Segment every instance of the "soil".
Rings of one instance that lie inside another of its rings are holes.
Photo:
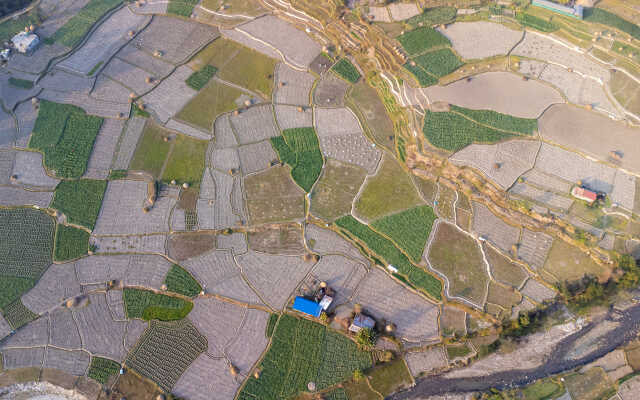
[[[171,235],[168,242],[168,251],[169,257],[177,261],[182,261],[197,256],[215,248],[216,244],[216,238],[215,234],[202,232],[197,232],[193,233],[183,233]]]
[[[249,241],[249,245],[252,250],[272,254],[297,255],[305,253],[305,250],[302,231],[298,224],[287,224],[265,229],[255,232],[249,233],[248,237]]]

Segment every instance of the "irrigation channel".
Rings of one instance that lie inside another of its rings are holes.
[[[412,399],[420,399],[429,396],[449,394],[487,391],[494,388],[499,390],[525,386],[536,380],[564,372],[589,363],[603,356],[636,338],[640,330],[640,303],[622,311],[610,310],[605,319],[614,320],[621,325],[607,333],[598,342],[603,344],[594,351],[578,359],[567,359],[567,354],[575,342],[603,321],[593,322],[577,332],[563,339],[559,343],[545,363],[538,367],[527,370],[504,371],[477,377],[461,378],[449,378],[444,374],[424,377],[416,380],[416,385],[387,397],[389,400]]]

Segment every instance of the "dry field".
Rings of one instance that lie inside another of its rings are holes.
[[[506,55],[516,44],[523,36],[524,32],[512,30],[500,24],[484,21],[464,23],[466,22],[455,23],[446,27],[446,29],[439,28],[438,31],[448,38],[451,42],[455,51],[464,59],[479,59],[501,55]],[[473,41],[468,39],[473,37]]]
[[[330,230],[321,228],[316,225],[308,224],[305,228],[305,240],[309,249],[321,255],[332,254],[337,254],[344,255],[350,258],[362,261],[366,264],[368,264],[368,262],[355,246],[348,241],[344,239],[338,234]]]
[[[408,19],[421,13],[420,8],[414,3],[392,3],[388,5],[388,10],[391,15],[392,19],[396,21],[400,21]]]
[[[31,290],[22,296],[22,301],[25,306],[36,314],[42,314],[64,302],[66,300],[72,298],[81,294],[81,288],[77,278],[75,269],[72,264],[54,264],[47,269],[38,282]]]
[[[211,357],[208,354],[204,353],[197,357],[193,362],[185,371],[176,383],[172,391],[175,395],[193,400],[208,400],[211,393],[215,393],[222,398],[233,398],[237,390],[240,385],[229,372],[229,367],[227,361],[219,358],[215,359]]]
[[[577,248],[572,246],[561,240],[556,240],[552,246],[545,264],[544,265],[544,271],[548,272],[556,279],[560,281],[581,279],[584,275],[592,275],[599,278],[605,278],[609,270],[605,267],[595,263],[592,259]]]
[[[406,359],[409,369],[413,376],[417,376],[441,369],[447,366],[448,362],[441,347],[437,346],[438,347],[433,347],[423,352],[411,352],[406,355]]]
[[[520,233],[520,228],[508,224],[491,212],[489,208],[482,204],[473,202],[473,230],[477,235],[482,237],[486,240],[493,244],[504,252],[509,253],[519,241]]]
[[[307,287],[312,289],[317,288],[318,282],[326,282],[328,286],[336,291],[336,295],[330,309],[330,311],[339,305],[344,304],[351,300],[354,294],[367,273],[366,267],[361,263],[350,259],[341,255],[328,255],[322,257],[313,269],[305,281]],[[305,284],[303,283],[302,288],[304,293]]]
[[[304,218],[304,193],[290,177],[290,168],[286,166],[276,166],[259,173],[247,176],[244,183],[246,194],[246,200],[250,221],[252,225],[297,220]]]
[[[194,72],[188,67],[184,65],[180,67],[166,79],[161,82],[154,90],[142,97],[142,99],[155,113],[162,123],[166,123],[169,119],[178,113],[197,93],[197,92],[186,84],[186,79]]]
[[[457,308],[449,306],[443,306],[442,311],[440,315],[440,326],[443,336],[451,336],[455,334],[463,335],[466,334],[467,330],[466,324],[467,314],[463,311]]]
[[[306,252],[304,244],[304,239],[301,227],[297,224],[291,224],[287,225],[281,225],[274,227],[269,227],[252,232],[248,234],[249,247],[254,251],[272,254],[293,255],[302,255]]]
[[[541,269],[545,263],[548,254],[552,246],[553,241],[553,237],[541,232],[537,232],[531,231],[525,228],[522,233],[521,241],[518,247],[518,257],[524,261],[535,269]]]
[[[348,164],[329,158],[326,162],[322,175],[311,193],[311,213],[327,220],[333,220],[339,217],[350,213],[352,208],[353,201],[364,181],[366,176],[366,171],[358,166]]]
[[[302,106],[309,105],[310,101],[310,94],[315,78],[311,74],[295,70],[283,63],[279,63],[275,69],[275,79],[276,85],[274,90],[273,101],[277,104],[302,105]]]
[[[314,104],[320,107],[344,107],[344,98],[350,86],[349,83],[334,74],[325,74],[318,82],[313,93],[313,100]]]
[[[552,299],[556,296],[556,292],[532,278],[530,278],[523,287],[521,291],[522,295],[526,296],[535,301],[539,303]]]

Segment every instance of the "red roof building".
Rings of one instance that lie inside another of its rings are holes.
[[[575,197],[581,200],[583,200],[589,203],[593,203],[597,198],[597,193],[594,192],[584,188],[576,186],[572,189],[571,194]]]

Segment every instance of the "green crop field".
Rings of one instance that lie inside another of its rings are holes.
[[[10,40],[14,35],[23,30],[27,26],[33,25],[37,26],[41,23],[43,19],[38,9],[22,15],[15,18],[11,18],[1,23],[0,24],[0,42],[4,42]]]
[[[93,229],[101,207],[103,198],[107,185],[107,181],[87,179],[70,181],[61,181],[56,188],[51,207],[65,214],[69,223],[81,225],[93,231]]]
[[[361,76],[359,72],[349,59],[345,58],[341,58],[338,62],[334,64],[331,70],[349,82],[355,83],[359,80]]]
[[[34,81],[22,79],[11,77],[8,79],[9,84],[15,87],[17,87],[23,89],[28,89],[26,90],[33,88],[34,85]]]
[[[159,294],[150,291],[137,289],[125,288],[123,296],[125,304],[126,313],[128,318],[140,318],[146,320],[150,320],[173,321],[182,319],[187,316],[193,307],[193,303],[177,297]]]
[[[79,178],[85,173],[88,160],[93,148],[94,143],[103,122],[102,118],[88,115],[80,108],[72,105],[60,104],[42,100],[40,104],[40,108],[29,144],[29,148],[40,150],[43,154],[45,167],[50,171],[54,171],[57,176],[64,178]]]
[[[472,143],[495,143],[513,136],[513,135],[480,125],[460,115],[450,112],[436,112],[426,111],[424,122],[423,131],[426,137],[432,145],[450,151],[457,151]]]
[[[422,54],[432,49],[442,47],[449,47],[451,44],[449,39],[431,27],[421,27],[405,33],[397,38],[407,53],[411,56]]]
[[[91,358],[91,362],[87,376],[105,385],[108,381],[111,376],[117,376],[120,370],[121,366],[120,364],[112,360],[100,357],[95,356]]]
[[[205,155],[208,144],[208,141],[194,139],[183,135],[177,135],[173,143],[173,149],[169,155],[162,178],[165,183],[175,179],[177,182],[186,183],[193,187],[199,187],[205,166]]]
[[[523,26],[530,27],[543,32],[552,32],[558,30],[559,28],[557,25],[547,20],[525,13],[517,13],[516,18]]]
[[[504,114],[489,110],[474,110],[452,105],[451,106],[451,111],[459,113],[481,124],[488,125],[495,128],[512,132],[520,133],[528,135],[532,135],[538,128],[538,124],[537,119],[531,119],[515,117],[507,114]]]
[[[84,6],[81,10],[60,28],[56,31],[52,37],[53,40],[67,47],[73,47],[81,41],[93,26],[103,15],[123,2],[123,0],[90,0],[88,4]]]
[[[640,26],[633,23],[622,18],[617,15],[600,8],[584,8],[584,20],[593,23],[598,23],[612,27],[624,32],[630,35],[640,41]]]
[[[25,293],[34,286],[36,282],[34,279],[0,274],[0,310],[3,310],[7,306],[21,297]]]
[[[220,114],[231,111],[239,107],[236,101],[244,92],[236,88],[226,85],[214,80],[208,84],[178,113],[177,118],[202,128],[208,131],[212,131],[213,124],[215,120]]]
[[[270,338],[273,334],[275,327],[280,315],[278,314],[272,313],[269,318],[265,333],[266,337]]]
[[[427,72],[437,77],[441,77],[447,75],[463,65],[459,58],[448,48],[431,51],[418,56],[414,58],[415,63]]]
[[[292,166],[291,175],[294,181],[304,190],[308,193],[320,175],[323,164],[323,158],[319,147],[319,143],[315,131],[311,126],[304,128],[296,128],[284,130],[281,137],[271,138],[272,145],[278,154],[279,159],[284,163]]]
[[[139,170],[146,171],[158,179],[170,149],[170,143],[163,140],[171,133],[150,120],[145,125],[143,134],[137,145],[136,150],[129,166],[129,170]]]
[[[172,14],[184,17],[189,18],[193,12],[194,7],[198,4],[198,0],[169,0],[167,11],[168,14]]]
[[[175,293],[181,294],[188,297],[194,297],[202,291],[202,287],[193,277],[190,273],[180,266],[174,264],[170,269],[165,279],[164,283],[166,284],[168,290]]]
[[[433,223],[437,218],[432,208],[427,205],[422,205],[399,213],[384,217],[373,222],[371,226],[374,230],[389,238],[415,262],[420,262],[424,248],[432,228]]]
[[[36,319],[38,316],[31,311],[24,305],[20,299],[18,299],[5,307],[2,311],[2,313],[7,322],[9,323],[13,330],[17,330],[28,323]]]
[[[403,65],[418,81],[419,85],[422,87],[426,87],[434,85],[438,83],[438,79],[434,76],[428,73],[418,65],[411,65],[411,62],[408,62]]]
[[[205,65],[201,70],[197,71],[190,75],[186,81],[187,85],[195,90],[200,90],[205,87],[210,80],[215,74],[217,72],[217,68],[211,65]]]
[[[372,366],[371,354],[359,350],[354,342],[320,324],[304,319],[299,319],[285,314],[281,318],[273,337],[271,347],[260,364],[261,374],[259,378],[251,377],[238,398],[258,398],[262,400],[271,400],[295,397],[296,394],[306,391],[308,382],[315,381],[317,389],[321,390],[341,382],[351,377],[355,369],[363,370]]]
[[[88,250],[90,234],[84,230],[69,226],[58,224],[56,230],[55,236],[54,257],[54,261],[66,261],[76,259],[86,254]]]
[[[421,24],[425,26],[430,26],[449,23],[455,20],[457,12],[456,7],[446,6],[438,7],[425,9],[422,14],[409,18],[405,22],[412,27],[416,27]]]
[[[441,300],[442,283],[428,272],[412,264],[405,254],[400,251],[393,243],[373,230],[368,226],[361,223],[351,216],[346,216],[336,220],[336,225],[348,232],[364,243],[369,249],[384,259],[388,263],[397,268],[400,274],[406,278],[410,284],[437,300]]]

